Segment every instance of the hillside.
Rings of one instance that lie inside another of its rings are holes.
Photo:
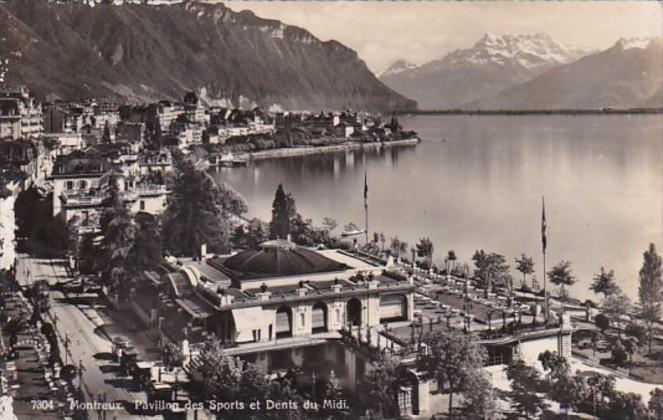
[[[418,66],[408,64],[402,60],[397,61],[380,76],[381,80],[393,89],[417,101],[421,109],[441,109],[466,108],[467,104],[496,94],[505,89],[528,81],[554,67],[575,60],[589,51],[570,47],[556,42],[545,33],[519,35],[507,34],[498,36],[487,33],[471,47],[454,51],[437,60]]]
[[[557,67],[525,83],[504,90],[492,98],[479,100],[469,106],[475,109],[586,109],[609,108],[662,107],[663,99],[660,92],[663,81],[663,47],[661,39],[643,40],[627,40],[621,39],[612,47],[604,51],[584,57],[574,62]]]
[[[416,103],[391,90],[376,78],[354,51],[333,40],[322,42],[303,29],[287,25],[275,20],[262,19],[247,11],[237,13],[220,4],[211,5],[192,1],[162,6],[127,4],[119,6],[102,4],[92,7],[79,3],[56,4],[41,0],[9,0],[0,4],[0,59],[9,59],[9,81],[26,85],[40,97],[69,99],[88,97],[103,97],[133,101],[148,101],[167,98],[179,98],[186,90],[198,90],[209,102],[244,107],[259,105],[265,108],[298,110],[343,109],[347,108],[380,111],[415,109]]]

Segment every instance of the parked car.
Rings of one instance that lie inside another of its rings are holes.
[[[601,341],[598,341],[596,346],[596,350],[600,352],[607,352],[610,350],[610,346],[608,342],[604,340],[599,340]]]
[[[590,339],[582,339],[577,343],[577,347],[580,349],[587,349],[592,347],[592,343]]]

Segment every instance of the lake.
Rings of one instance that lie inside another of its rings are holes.
[[[449,249],[454,249],[460,260],[470,262],[475,249],[505,254],[510,262],[523,251],[535,258],[538,280],[542,280],[541,231],[541,197],[545,195],[548,239],[547,268],[562,260],[569,260],[578,280],[572,289],[576,296],[594,298],[587,288],[601,265],[614,270],[619,282],[631,297],[637,297],[638,274],[643,253],[651,241],[661,253],[663,232],[663,116],[613,116],[417,116],[401,118],[401,125],[418,132],[423,141],[419,146],[352,151],[257,161],[244,168],[226,168],[213,172],[216,178],[231,183],[246,199],[250,207],[249,216],[269,220],[274,192],[279,182],[295,197],[298,212],[319,224],[326,215],[339,221],[338,234],[349,221],[363,227],[364,218],[363,195],[364,169],[368,173],[369,196],[369,232],[384,232],[388,238],[395,235],[412,244],[420,237],[431,237],[435,246],[435,259],[440,265]]]

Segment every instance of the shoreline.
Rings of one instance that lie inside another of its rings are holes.
[[[541,110],[463,110],[459,109],[445,110],[427,110],[405,111],[396,112],[397,115],[465,115],[476,116],[487,115],[510,116],[535,115],[569,115],[573,116],[592,115],[599,115],[603,116],[616,115],[658,115],[663,114],[663,108],[634,108],[630,109],[563,109]]]
[[[247,153],[250,160],[262,160],[266,159],[279,158],[336,152],[340,151],[364,149],[371,149],[384,147],[405,146],[413,146],[418,144],[422,141],[418,137],[408,138],[409,139],[396,140],[385,142],[373,142],[369,143],[351,142],[336,145],[322,146],[308,146],[274,149]]]

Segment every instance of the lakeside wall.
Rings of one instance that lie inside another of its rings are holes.
[[[337,145],[323,146],[306,146],[287,148],[274,149],[247,153],[252,160],[258,160],[296,156],[352,150],[363,149],[374,149],[384,147],[417,145],[421,140],[416,137],[406,139],[383,142],[373,142],[369,143],[351,142]]]

